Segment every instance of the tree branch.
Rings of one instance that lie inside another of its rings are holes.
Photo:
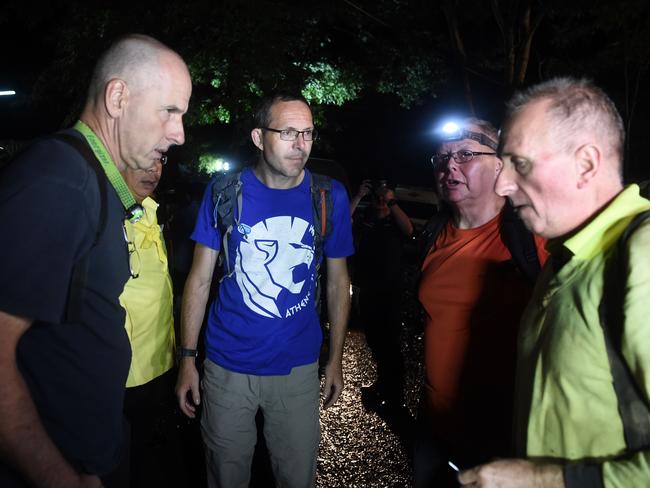
[[[344,2],[345,3],[354,8],[360,12],[364,15],[378,23],[386,27],[391,28],[391,26],[380,19],[374,16],[357,5],[351,1],[349,0],[343,0]]]

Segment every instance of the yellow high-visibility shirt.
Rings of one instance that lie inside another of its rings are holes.
[[[590,480],[585,486],[603,486],[610,488],[650,486],[650,448],[633,454],[626,451],[626,442],[602,326],[599,307],[605,290],[605,264],[618,240],[635,215],[650,208],[650,201],[639,196],[639,187],[631,184],[578,231],[565,240],[549,241],[553,256],[567,256],[566,262],[557,272],[548,264],[544,269],[523,318],[519,336],[516,435],[518,453],[530,458],[554,460],[563,463],[577,462],[577,467],[589,468],[602,479],[602,485]],[[647,395],[650,390],[650,325],[650,222],[644,222],[628,239],[626,253],[627,263],[620,258],[618,266],[626,271],[626,280],[618,285],[624,289],[622,336],[619,352],[629,367],[641,395]]]
[[[168,371],[173,365],[175,341],[174,333],[172,285],[168,269],[167,256],[161,229],[157,221],[156,212],[158,205],[154,200],[148,197],[141,203],[146,213],[138,223],[125,222],[128,240],[135,243],[136,256],[130,256],[131,266],[139,269],[139,276],[128,280],[119,301],[126,311],[125,327],[132,346],[132,360],[126,386],[131,387],[142,385]]]

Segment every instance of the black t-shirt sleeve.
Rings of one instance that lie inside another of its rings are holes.
[[[88,165],[75,150],[63,142],[49,140],[38,143],[9,165],[0,177],[0,304],[0,310],[15,315],[48,322],[60,322],[65,311],[71,275],[75,263],[92,245],[93,230],[98,218],[91,219],[91,213],[99,214],[99,191],[95,190],[90,202],[84,195],[87,184],[97,188],[96,178]]]

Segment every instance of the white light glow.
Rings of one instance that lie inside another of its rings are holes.
[[[460,130],[460,126],[457,123],[453,122],[448,122],[443,125],[441,129],[443,133],[448,134],[452,134],[456,133]]]
[[[17,93],[13,90],[6,90],[4,91],[0,91],[0,96],[12,96],[16,94]]]
[[[210,154],[205,154],[199,157],[199,169],[200,171],[209,175],[213,175],[215,173],[227,172],[234,168],[236,165],[232,163],[221,157],[214,156]]]

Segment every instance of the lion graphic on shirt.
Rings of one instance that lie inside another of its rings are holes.
[[[262,221],[251,227],[237,249],[235,268],[236,281],[242,293],[244,301],[251,310],[265,317],[284,317],[286,312],[279,309],[277,301],[283,289],[296,296],[298,302],[308,302],[309,286],[305,286],[309,277],[309,270],[314,257],[314,251],[312,245],[305,242],[313,243],[313,226],[301,218],[289,216],[277,216]]]

